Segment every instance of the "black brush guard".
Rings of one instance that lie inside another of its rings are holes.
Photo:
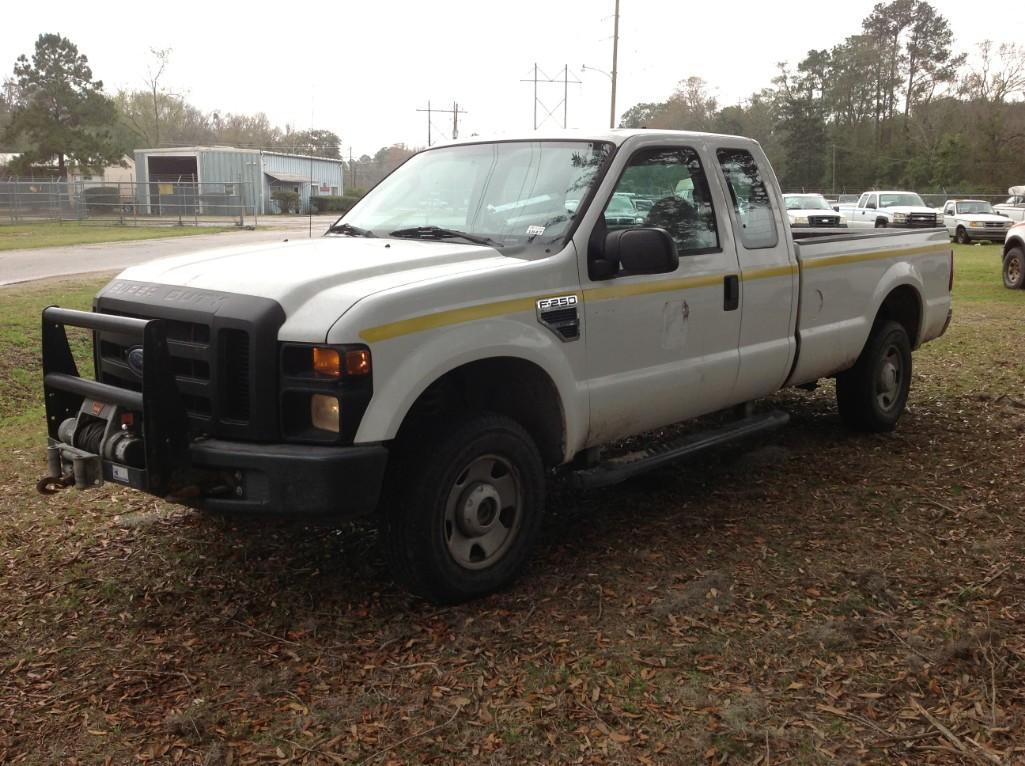
[[[62,479],[63,463],[88,458],[100,463],[104,479],[163,496],[171,490],[177,474],[188,467],[189,459],[188,415],[175,384],[163,321],[158,319],[146,320],[50,306],[42,312],[42,340],[45,406],[50,447],[49,455],[51,479]],[[90,455],[60,439],[59,428],[66,419],[77,418],[85,401],[114,405],[140,417],[144,456],[144,468],[118,464],[99,455]],[[137,341],[143,349],[141,392],[81,378],[67,339],[66,326],[120,334]]]

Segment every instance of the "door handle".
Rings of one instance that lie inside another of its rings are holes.
[[[728,275],[724,277],[724,311],[731,311],[736,310],[739,306],[739,275]]]

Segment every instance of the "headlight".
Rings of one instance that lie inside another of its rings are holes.
[[[970,228],[980,228],[984,227],[984,223],[982,222],[976,221],[972,221],[968,224]]]
[[[896,223],[906,222],[907,218],[907,215],[903,213],[893,213],[893,221]]]
[[[797,216],[793,218],[792,223],[795,224],[805,225],[808,224],[808,217]]]
[[[313,394],[310,400],[310,416],[313,427],[321,430],[340,433],[340,403],[336,397],[322,394]]]
[[[373,390],[371,349],[362,345],[333,345],[289,342],[281,345],[279,390],[281,403],[280,422],[282,435],[286,441],[313,443],[351,444],[372,396]]]
[[[842,225],[846,225],[848,220],[846,216],[841,215],[840,217],[839,215],[839,223]]]

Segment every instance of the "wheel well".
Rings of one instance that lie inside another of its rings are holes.
[[[553,466],[563,463],[565,441],[564,414],[557,388],[546,372],[534,363],[513,357],[499,357],[469,363],[450,371],[429,386],[418,398],[404,419],[396,438],[401,439],[412,431],[418,431],[457,412],[486,411],[504,415],[518,422],[533,438],[546,465]]]
[[[904,327],[910,340],[912,348],[917,347],[918,336],[920,328],[922,310],[920,298],[916,289],[908,285],[902,285],[891,291],[882,304],[876,316],[876,321],[889,320],[896,321]]]

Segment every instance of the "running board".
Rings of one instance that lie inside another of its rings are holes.
[[[666,465],[683,458],[751,436],[779,428],[787,424],[790,415],[782,411],[776,410],[766,413],[747,417],[719,428],[688,435],[672,441],[660,443],[648,448],[610,459],[594,467],[574,471],[570,475],[570,484],[577,488],[600,488],[616,484],[643,473]]]

